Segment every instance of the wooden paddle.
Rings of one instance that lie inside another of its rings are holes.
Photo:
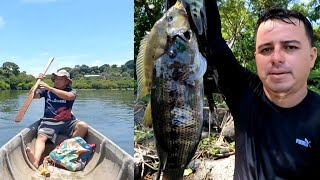
[[[20,110],[17,116],[16,117],[15,122],[20,122],[22,119],[29,106],[31,102],[34,97],[35,91],[36,91],[41,80],[40,78],[39,78],[29,92],[28,96]],[[49,67],[54,59],[53,57],[51,58],[50,58],[47,65],[44,70],[43,75],[45,75]]]

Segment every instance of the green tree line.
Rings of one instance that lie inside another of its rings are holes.
[[[119,67],[115,64],[113,65],[105,64],[101,66],[94,66],[90,67],[86,65],[77,65],[73,68],[69,67],[65,67],[58,69],[65,69],[69,72],[71,77],[73,80],[73,88],[80,89],[130,89],[134,88],[134,82],[133,78],[134,74],[134,60],[129,60],[123,65]],[[32,75],[27,74],[25,71],[21,72],[19,66],[13,62],[4,62],[0,70],[0,90],[28,90],[35,84],[36,78]],[[47,75],[43,82],[45,82],[52,86],[51,75]]]
[[[279,6],[290,9],[298,10],[308,17],[314,28],[315,42],[316,47],[320,50],[320,7],[319,0],[299,1],[301,0],[217,0],[221,17],[222,29],[223,36],[228,43],[238,60],[241,64],[256,73],[256,68],[253,54],[255,50],[254,37],[255,24],[260,13],[266,9],[275,6]],[[144,35],[149,31],[150,31],[155,22],[164,14],[164,4],[165,0],[135,0],[134,15],[135,20],[134,27],[135,28],[134,35],[134,58],[135,62],[139,49],[140,43]],[[308,87],[314,90],[320,92],[320,56],[318,56],[315,66],[312,70],[308,82]]]

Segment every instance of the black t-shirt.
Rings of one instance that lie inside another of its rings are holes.
[[[54,120],[67,120],[72,119],[72,107],[74,103],[75,100],[65,100],[59,97],[50,91],[46,90],[38,90],[38,92],[40,95],[40,97],[45,97],[45,101],[44,116],[42,117],[46,118],[50,118]],[[71,92],[76,95],[76,90],[73,89],[69,87],[68,87],[64,89],[64,91]]]
[[[291,108],[281,108],[270,101],[266,96],[263,91],[262,83],[256,74],[254,74],[241,66],[236,60],[231,51],[223,39],[217,39],[212,43],[213,57],[209,59],[208,64],[217,66],[219,78],[218,82],[220,90],[224,94],[228,106],[234,118],[236,140],[236,155],[234,179],[250,180],[251,179],[308,179],[313,176],[316,179],[320,179],[320,95],[310,90],[305,98],[297,105]]]

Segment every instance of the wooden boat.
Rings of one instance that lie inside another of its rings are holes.
[[[43,166],[41,161],[40,164],[39,169],[35,169],[28,159],[25,150],[26,146],[30,147],[33,150],[37,132],[37,128],[40,122],[38,121],[24,129],[7,143],[0,148],[0,180],[35,180],[39,179],[60,180],[73,180],[77,179],[100,180],[133,180],[134,174],[134,167],[133,157],[131,156],[115,144],[113,142],[91,127],[89,127],[87,136],[85,138],[86,141],[91,144],[96,144],[95,151],[85,167],[82,171],[73,172],[50,165],[48,167],[50,174],[49,178],[42,175],[41,176],[40,171]],[[42,159],[53,150],[55,146],[61,143],[67,137],[60,136],[59,134],[57,142],[55,145],[51,143],[47,143],[45,153],[44,151]]]

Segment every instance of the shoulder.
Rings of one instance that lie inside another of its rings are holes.
[[[37,92],[41,97],[46,96],[46,95],[48,91],[49,90],[42,89],[38,89]]]
[[[305,109],[311,119],[310,118],[310,123],[307,123],[307,125],[310,125],[309,128],[310,133],[312,133],[315,141],[315,145],[317,145],[313,147],[317,148],[317,152],[318,151],[320,150],[320,111],[320,94],[317,93],[311,90],[309,90],[308,93],[308,103],[311,105],[307,108],[309,109]]]
[[[309,101],[313,103],[317,103],[317,107],[318,105],[320,108],[320,94],[317,93],[311,90],[308,90],[308,94],[307,97]]]
[[[320,95],[317,93],[311,90],[308,90],[308,94],[304,103],[304,108],[305,112],[306,112],[318,122],[320,129]]]
[[[76,90],[70,87],[68,87],[64,89],[65,91],[74,93],[76,96],[77,91],[76,93]]]
[[[37,89],[37,92],[40,93],[44,93],[48,91],[49,90],[41,89]]]

